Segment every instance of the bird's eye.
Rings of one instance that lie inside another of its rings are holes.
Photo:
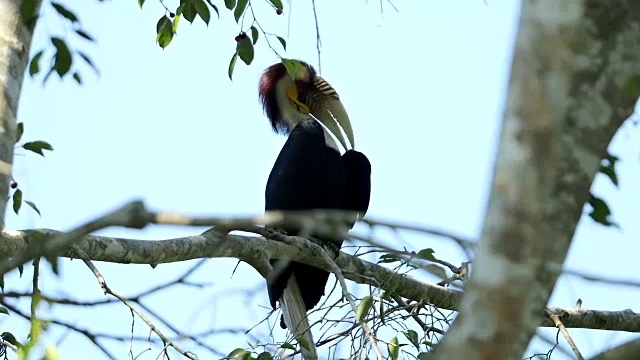
[[[295,82],[298,94],[298,100],[304,103],[311,92],[313,88],[309,83],[301,80],[296,80]]]

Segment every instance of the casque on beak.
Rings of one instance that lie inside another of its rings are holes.
[[[328,128],[341,143],[345,150],[354,149],[355,147],[353,130],[347,113],[340,100],[328,96],[319,102],[318,108],[311,111],[311,114]],[[350,145],[348,145],[340,129],[342,129],[346,135]]]
[[[300,99],[298,91],[295,87],[290,87],[287,91],[287,96],[291,104],[297,108],[297,110],[303,113],[312,115],[330,130],[333,135],[339,140],[345,150],[354,149],[355,147],[353,130],[347,113],[336,92],[327,82],[320,78],[317,78],[313,91],[306,96],[305,99]],[[348,138],[344,138],[341,129]]]

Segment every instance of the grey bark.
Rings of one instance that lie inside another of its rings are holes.
[[[550,296],[559,274],[552,269],[562,265],[589,194],[589,189],[612,136],[633,111],[638,94],[640,68],[640,2],[628,0],[523,0],[522,8],[494,177],[482,238],[479,245],[474,271],[460,306],[461,313],[434,353],[438,359],[520,359],[541,320],[542,311]]]
[[[269,272],[268,258],[286,258],[316,266],[328,271],[332,270],[312,248],[305,245],[306,239],[289,236],[288,244],[259,237],[228,235],[214,231],[208,231],[200,235],[188,237],[163,240],[137,240],[88,235],[81,238],[74,245],[93,260],[124,264],[161,264],[203,258],[237,258],[255,268],[263,277]],[[427,283],[406,275],[399,274],[384,267],[341,252],[335,263],[341,268],[345,278],[354,282],[393,291],[404,298],[419,301],[427,299],[429,303],[439,308],[449,310],[457,310],[462,297],[461,292]],[[551,308],[552,313],[559,316],[566,328],[581,328],[635,332],[640,332],[640,314],[631,310],[611,311]],[[32,248],[42,248],[42,244],[55,242],[57,238],[69,234],[51,230],[42,229],[0,233],[0,258],[12,257],[27,252]],[[73,258],[78,257],[74,249],[65,249],[49,254]],[[546,317],[540,325],[546,327],[555,327],[554,323]]]
[[[26,10],[24,20],[20,16],[24,1],[16,0],[0,0],[0,144],[0,219],[3,223],[6,207],[6,194],[8,194],[12,170],[13,153],[16,136],[16,120],[18,109],[18,104],[23,79],[29,58],[29,52],[35,21],[29,21],[38,13],[41,4],[41,0],[30,0],[29,6]],[[33,24],[30,27],[24,24]]]
[[[631,341],[610,349],[599,354],[592,358],[591,360],[617,360],[636,359],[640,358],[640,339],[636,339]]]

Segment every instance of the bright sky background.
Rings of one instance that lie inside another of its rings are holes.
[[[286,138],[273,133],[257,101],[257,83],[262,70],[278,60],[260,37],[254,63],[248,67],[238,60],[233,83],[227,78],[227,66],[234,49],[238,27],[223,2],[214,0],[221,10],[220,21],[214,15],[208,28],[198,19],[192,26],[182,19],[174,42],[163,52],[155,42],[155,25],[164,10],[158,1],[148,0],[141,12],[134,0],[106,2],[69,0],[62,2],[79,15],[86,29],[98,40],[97,45],[79,41],[63,30],[62,23],[47,1],[32,50],[49,47],[48,34],[63,34],[73,45],[91,55],[100,70],[100,77],[81,64],[84,86],[53,76],[44,87],[41,77],[25,80],[18,119],[26,124],[25,140],[47,140],[56,148],[44,158],[31,154],[16,156],[16,177],[28,200],[35,201],[43,213],[41,218],[25,207],[19,218],[8,212],[7,221],[9,229],[40,228],[68,230],[132,199],[142,199],[153,209],[222,216],[261,214],[264,204],[264,188],[269,171]],[[382,14],[378,1],[317,1],[322,41],[322,75],[337,89],[352,119],[358,146],[371,160],[373,189],[369,217],[429,226],[476,238],[482,228],[519,9],[519,1],[394,1],[398,13],[384,0]],[[599,175],[593,192],[606,198],[621,229],[606,229],[586,217],[581,221],[566,266],[584,272],[640,282],[636,264],[639,244],[640,178],[638,129],[628,123],[616,137],[610,151],[621,158],[618,168],[620,190]],[[186,332],[209,328],[250,327],[268,314],[268,300],[263,278],[243,263],[232,277],[235,260],[212,259],[190,279],[212,283],[204,289],[180,287],[155,295],[144,302]],[[296,1],[279,18],[263,1],[254,1],[262,26],[289,39],[287,57],[303,59],[317,66],[316,37],[309,1]],[[610,310],[632,308],[640,302],[640,290],[584,281],[568,275],[560,279],[550,305],[571,308],[580,297],[584,308]],[[160,265],[153,271],[149,266],[96,263],[111,287],[127,296],[175,278],[194,263]],[[121,304],[94,309],[42,306],[41,313],[50,313],[80,327],[127,336],[131,327],[131,313]],[[79,261],[63,260],[61,278],[46,272],[42,277],[43,289],[50,294],[86,300],[105,298],[92,273]],[[586,357],[631,338],[630,334],[572,329],[573,338]],[[142,231],[109,228],[100,234],[141,239],[161,239],[198,234],[204,229],[152,226]],[[54,343],[68,335],[59,348],[64,359],[102,358],[102,353],[86,340],[58,330],[48,339]],[[405,233],[411,250],[434,247],[436,255],[455,264],[464,260],[459,250],[445,239]],[[243,334],[227,334],[208,338],[207,343],[224,354],[247,343]],[[18,316],[0,318],[2,331],[10,330],[24,340],[28,330]],[[7,289],[31,289],[28,270],[20,280],[15,273],[7,277]],[[211,353],[185,342],[181,347],[197,352],[201,359],[215,358]],[[125,359],[128,351],[127,344],[109,344],[118,358]],[[529,353],[546,351],[552,346],[536,340]],[[396,239],[386,230],[375,233],[390,245]],[[148,328],[136,318],[136,333],[146,337]],[[140,359],[155,359],[157,347]],[[556,331],[547,328],[543,333],[553,338]],[[288,12],[293,13],[287,38]],[[144,351],[144,345],[137,345],[132,353]],[[368,229],[358,225],[356,232],[363,233]],[[265,335],[264,326],[254,334]],[[556,351],[554,359],[566,358]],[[277,340],[284,339],[278,328]]]

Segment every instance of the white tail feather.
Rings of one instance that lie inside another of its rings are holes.
[[[283,313],[285,323],[288,329],[294,336],[298,342],[305,342],[304,346],[300,345],[302,355],[305,360],[318,360],[317,352],[310,327],[306,314],[306,308],[304,303],[294,274],[289,280],[281,298],[281,306]]]

